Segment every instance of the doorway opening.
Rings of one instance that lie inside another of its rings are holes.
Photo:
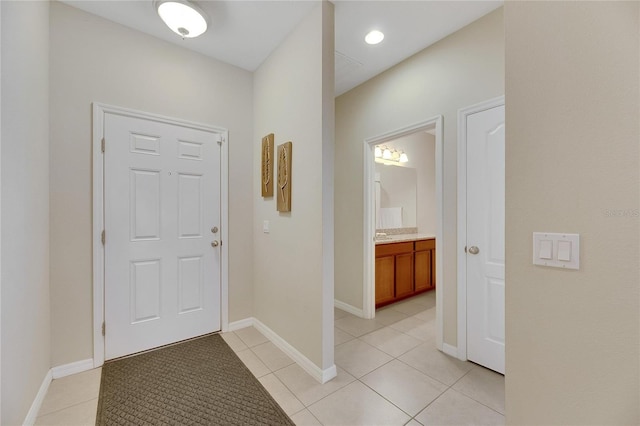
[[[443,220],[443,117],[439,115],[417,123],[376,136],[369,138],[364,141],[364,232],[364,269],[363,292],[363,317],[370,320],[375,317],[376,298],[375,293],[375,254],[377,225],[381,225],[379,218],[376,200],[376,147],[392,141],[422,132],[427,132],[434,136],[435,154],[435,201],[436,205],[435,214],[435,261],[433,267],[435,267],[436,317],[436,347],[442,351],[443,343],[443,324],[442,317],[443,295],[442,287],[443,279],[443,240],[442,236]],[[408,228],[418,228],[417,220],[414,225]],[[410,220],[413,215],[409,213],[407,219]],[[398,161],[401,154],[396,151]],[[393,210],[389,220],[393,221]]]

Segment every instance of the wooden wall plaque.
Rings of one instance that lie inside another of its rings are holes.
[[[292,173],[292,142],[289,141],[278,146],[278,163],[277,186],[277,210],[280,212],[291,212],[291,195]]]
[[[273,181],[274,153],[274,134],[272,133],[262,138],[262,151],[261,174],[261,193],[263,197],[272,197],[274,188]]]

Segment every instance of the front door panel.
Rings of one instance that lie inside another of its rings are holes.
[[[220,226],[220,148],[217,134],[172,124],[108,113],[105,117],[105,270],[105,359],[111,359],[220,330],[220,248],[210,244],[220,236],[211,232],[211,228]]]

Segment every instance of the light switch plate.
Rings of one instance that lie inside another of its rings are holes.
[[[269,233],[269,222],[268,220],[264,220],[263,223],[263,233]]]
[[[579,269],[579,234],[533,232],[533,264],[536,265],[561,268],[566,269]]]

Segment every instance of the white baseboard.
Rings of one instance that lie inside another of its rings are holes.
[[[46,395],[50,384],[52,380],[52,370],[50,369],[45,376],[37,394],[29,410],[23,423],[23,426],[31,426],[35,424],[36,420],[42,404]]]
[[[453,357],[458,358],[458,351],[457,347],[444,343],[443,344],[442,351],[446,354]]]
[[[233,331],[252,326],[254,325],[254,317],[249,317],[251,318],[247,318],[229,323],[226,331],[230,331],[229,332]]]
[[[87,359],[79,361],[59,366],[52,368],[52,375],[53,379],[56,379],[90,370],[94,368],[93,359]]]
[[[228,327],[228,331],[233,331],[248,327],[253,326],[272,342],[276,346],[290,357],[302,368],[315,379],[321,383],[325,383],[338,375],[335,364],[324,370],[321,369],[276,333],[258,319],[252,317],[229,323]]]
[[[337,308],[361,318],[364,318],[364,314],[363,310],[355,307],[344,302],[334,299],[334,306]]]

